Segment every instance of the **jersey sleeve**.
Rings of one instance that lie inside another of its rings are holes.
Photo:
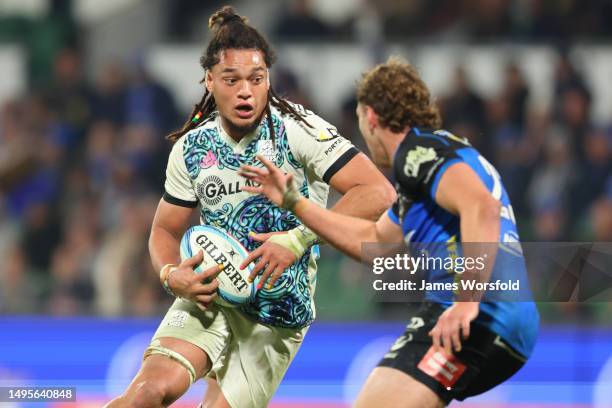
[[[172,148],[166,169],[165,192],[163,197],[165,201],[171,204],[192,208],[196,207],[198,203],[185,162],[183,152],[183,147],[185,138],[183,137],[176,142]]]
[[[397,225],[401,225],[399,218],[399,201],[397,201],[387,210],[387,214],[390,219],[393,223]]]
[[[328,184],[333,176],[337,172],[355,156],[360,152],[351,142],[340,135],[336,127],[314,114],[310,112],[304,116],[312,128],[293,118],[289,120],[286,126],[288,139],[290,148],[297,160],[301,163],[318,179]]]
[[[446,170],[453,164],[461,161],[450,141],[441,135],[417,133],[411,132],[402,143],[397,153],[394,168],[394,173],[397,181],[409,195],[415,198],[421,195],[427,195],[434,200],[440,179]]]

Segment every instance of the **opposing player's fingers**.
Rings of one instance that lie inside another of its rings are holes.
[[[468,319],[466,319],[461,322],[462,335],[463,339],[467,339],[469,337],[470,333],[470,320]]]
[[[269,175],[269,171],[265,169],[258,167],[248,165],[244,165],[240,167],[240,172],[254,173],[260,176],[265,176]]]
[[[274,270],[269,281],[267,285],[267,289],[269,290],[273,287],[277,280],[281,277],[284,270],[283,266],[277,265]]]
[[[260,186],[241,186],[240,189],[241,191],[245,191],[254,194],[263,194],[263,188]]]
[[[259,242],[263,242],[269,240],[267,239],[276,234],[272,233],[256,233],[252,231],[249,234],[249,238]]]
[[[270,263],[266,266],[266,268],[259,280],[257,288],[258,290],[262,288],[266,285],[266,283],[274,270],[277,264],[275,262],[274,264]]]
[[[255,157],[266,167],[266,169],[271,173],[275,171],[279,169],[271,162],[266,159],[263,155],[259,154]]]
[[[238,171],[238,175],[242,177],[244,177],[251,180],[261,180],[264,178],[263,176],[253,172],[243,171]]]
[[[249,253],[249,254],[245,259],[240,265],[239,268],[242,270],[246,268],[246,266],[253,262],[256,259],[260,257],[263,251],[262,247],[260,247]],[[256,274],[251,273],[251,276],[255,276]]]
[[[248,279],[249,282],[252,282],[255,278],[266,266],[268,262],[268,258],[262,256],[255,264],[252,271],[251,272]]]

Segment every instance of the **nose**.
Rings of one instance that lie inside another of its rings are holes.
[[[238,93],[238,97],[242,99],[249,99],[252,95],[251,88],[249,82],[249,81],[244,80],[246,81],[241,81],[241,84]]]

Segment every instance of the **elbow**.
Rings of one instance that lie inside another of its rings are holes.
[[[151,227],[148,240],[148,247],[151,254],[153,253],[157,243],[163,238],[168,231],[159,225],[154,221]]]
[[[479,204],[477,207],[478,215],[478,219],[483,223],[498,224],[500,219],[501,207],[500,201],[495,199],[491,195],[486,195],[479,200]]]
[[[386,209],[392,206],[397,199],[397,194],[395,188],[388,182],[387,181],[384,185],[384,190],[381,196],[385,204],[385,209]]]
[[[151,255],[153,252],[155,236],[155,229],[156,228],[152,227],[149,235],[148,242],[148,248]]]
[[[385,210],[393,205],[397,198],[397,194],[395,189],[388,180],[381,175],[379,183],[375,183],[376,195],[382,207],[384,207],[383,210]]]
[[[376,208],[378,215],[373,219],[378,219],[378,216],[393,205],[397,198],[397,194],[395,190],[391,184],[385,179],[385,182],[380,184],[376,186],[376,198],[377,208]]]

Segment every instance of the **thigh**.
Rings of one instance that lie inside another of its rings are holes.
[[[215,379],[207,379],[207,387],[201,407],[202,408],[231,408],[224,396],[221,389],[219,385]]]
[[[203,376],[211,369],[212,363],[210,358],[206,352],[201,348],[187,341],[181,339],[166,337],[158,338],[161,347],[171,350],[182,357],[193,367],[195,374],[195,379],[201,378]],[[166,358],[175,362],[182,366],[181,362],[171,358]],[[154,354],[146,357],[144,361],[156,355]]]
[[[432,352],[433,343],[428,333],[435,325],[440,315],[444,310],[442,306],[432,303],[425,303],[412,315],[404,333],[393,344],[380,362],[378,367],[384,367],[400,371],[413,380],[428,388],[444,402],[448,403],[452,400],[453,396],[451,391],[455,384],[463,373],[456,370],[451,365],[457,362],[441,359],[441,354]],[[451,371],[447,373],[444,368],[448,366]],[[444,375],[451,373],[450,377]]]
[[[454,398],[462,400],[468,397],[481,394],[489,390],[506,381],[522,368],[525,363],[526,359],[517,352],[498,335],[484,328],[474,324],[476,329],[473,337],[471,334],[462,351],[457,356],[470,365],[474,367],[477,373],[469,384],[466,384],[465,389],[457,392]]]
[[[227,401],[232,407],[266,407],[273,396],[292,360],[299,348],[308,328],[296,329],[286,329],[269,326],[251,320],[238,310],[234,309],[225,313],[231,327],[233,336],[223,359],[223,365],[219,367],[213,365],[213,371]]]
[[[389,408],[440,408],[445,406],[445,402],[440,399],[431,389],[403,372],[393,368],[385,367],[376,367],[368,378],[358,397],[354,405],[355,408],[368,408],[372,407]]]
[[[207,310],[201,310],[195,303],[181,299],[177,299],[164,317],[153,338],[152,345],[161,342],[162,346],[171,348],[178,347],[177,352],[196,364],[194,368],[194,381],[208,373],[212,366],[222,358],[231,339],[232,334],[226,318],[221,308],[213,303]]]
[[[522,366],[524,361],[511,354],[512,350],[499,336],[482,325],[472,322],[470,329],[470,337],[464,341],[461,352],[448,355],[442,350],[434,350],[429,331],[433,328],[444,309],[438,304],[427,303],[413,315],[403,335],[399,338],[378,365],[399,370],[421,383],[439,396],[442,401],[448,403],[453,399],[461,400],[485,392],[506,380]]]

